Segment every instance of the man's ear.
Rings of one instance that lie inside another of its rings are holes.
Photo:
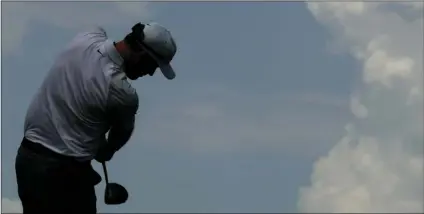
[[[146,57],[144,56],[148,55],[147,51],[143,49],[141,49],[140,54],[141,57]]]
[[[148,53],[146,51],[142,50],[138,52],[133,54],[133,58],[134,62],[137,62],[144,59],[144,58],[148,57]]]
[[[129,58],[129,62],[134,63],[136,63],[139,59],[141,55],[140,56],[140,52],[131,51],[130,57]]]

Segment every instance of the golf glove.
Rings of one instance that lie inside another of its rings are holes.
[[[113,156],[115,152],[115,150],[110,146],[111,145],[107,143],[101,146],[100,147],[95,157],[95,160],[99,162],[103,162],[110,161]]]

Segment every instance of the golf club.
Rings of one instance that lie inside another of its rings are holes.
[[[105,162],[102,162],[106,185],[104,199],[105,204],[109,205],[113,205],[125,203],[127,201],[128,197],[128,193],[126,189],[121,185],[116,183],[109,183],[107,170]]]

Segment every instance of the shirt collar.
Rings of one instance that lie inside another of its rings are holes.
[[[100,48],[99,51],[103,54],[107,55],[111,60],[113,62],[120,67],[123,65],[124,60],[116,49],[112,40],[109,39],[108,38]]]

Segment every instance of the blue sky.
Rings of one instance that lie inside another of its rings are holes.
[[[335,36],[316,20],[304,3],[216,2],[134,3],[57,3],[2,3],[3,35],[10,28],[9,34],[2,38],[2,198],[17,199],[14,169],[14,158],[23,134],[23,121],[27,107],[33,94],[40,84],[58,52],[82,27],[88,24],[98,24],[105,28],[110,38],[117,40],[122,39],[136,21],[154,20],[169,28],[174,36],[179,49],[173,63],[178,76],[172,81],[166,80],[158,71],[154,77],[147,77],[132,83],[140,95],[140,109],[136,130],[131,140],[114,158],[108,165],[111,180],[123,184],[132,195],[127,203],[117,207],[105,206],[103,202],[104,182],[97,186],[99,211],[105,212],[298,212],[299,187],[309,185],[314,162],[329,151],[343,136],[345,125],[353,116],[349,108],[350,96],[360,77],[359,73],[362,67],[353,57],[341,51],[331,42]],[[27,13],[21,18],[9,11],[13,9]],[[101,169],[96,162],[95,167],[101,175]]]

